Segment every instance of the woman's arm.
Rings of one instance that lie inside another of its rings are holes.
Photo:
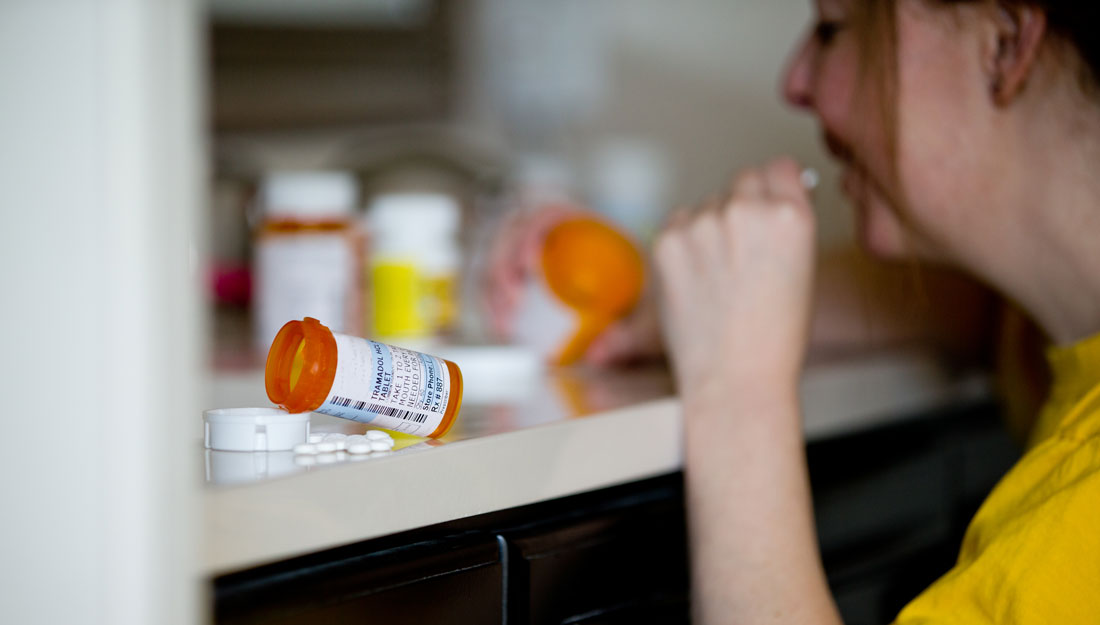
[[[675,217],[656,245],[656,258],[662,286],[663,326],[683,404],[685,436],[685,476],[692,551],[693,596],[698,623],[840,623],[828,589],[816,542],[804,452],[797,384],[809,333],[814,257],[814,216],[794,162],[784,159],[740,176],[730,198]]]

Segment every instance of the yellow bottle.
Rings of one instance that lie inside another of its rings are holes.
[[[457,238],[461,217],[459,204],[452,198],[443,194],[403,192],[379,195],[372,200],[368,215],[372,238],[371,258],[369,265],[373,295],[373,318],[371,335],[384,340],[416,345],[449,332],[457,320],[457,279],[461,261]]]

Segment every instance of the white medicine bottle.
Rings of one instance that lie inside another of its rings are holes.
[[[361,293],[362,239],[354,218],[359,189],[356,177],[347,171],[282,171],[267,174],[261,181],[257,198],[261,216],[255,231],[254,248],[254,338],[257,351],[264,352],[288,319],[311,317],[325,319],[334,332],[357,334],[362,330]]]
[[[458,314],[457,285],[461,259],[458,237],[461,220],[460,204],[448,194],[425,192],[395,192],[378,195],[370,202],[366,221],[371,243],[369,266],[372,300],[371,336],[405,345],[418,345],[453,330]]]

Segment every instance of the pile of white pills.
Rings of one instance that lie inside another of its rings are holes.
[[[298,444],[292,449],[296,455],[295,462],[300,465],[327,464],[343,461],[382,457],[391,454],[395,444],[393,437],[382,430],[369,430],[363,435],[348,435],[341,433],[311,433],[308,442]]]

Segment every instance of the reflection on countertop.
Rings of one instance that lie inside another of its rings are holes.
[[[465,398],[457,423],[443,438],[433,440],[395,433],[395,455],[403,455],[465,440],[486,437],[547,424],[582,418],[670,396],[673,392],[671,377],[665,368],[655,367],[613,370],[579,367],[534,371],[524,377],[514,375],[499,381],[467,373]],[[298,458],[292,451],[262,452],[221,451],[206,449],[204,462],[206,482],[213,485],[231,485],[283,477],[352,462],[365,462],[377,459],[375,455],[326,454],[316,457]],[[264,395],[262,372],[257,370],[219,371],[211,380],[211,407],[239,407],[270,404]],[[314,413],[311,419],[312,432],[362,434],[370,427],[361,423]]]

